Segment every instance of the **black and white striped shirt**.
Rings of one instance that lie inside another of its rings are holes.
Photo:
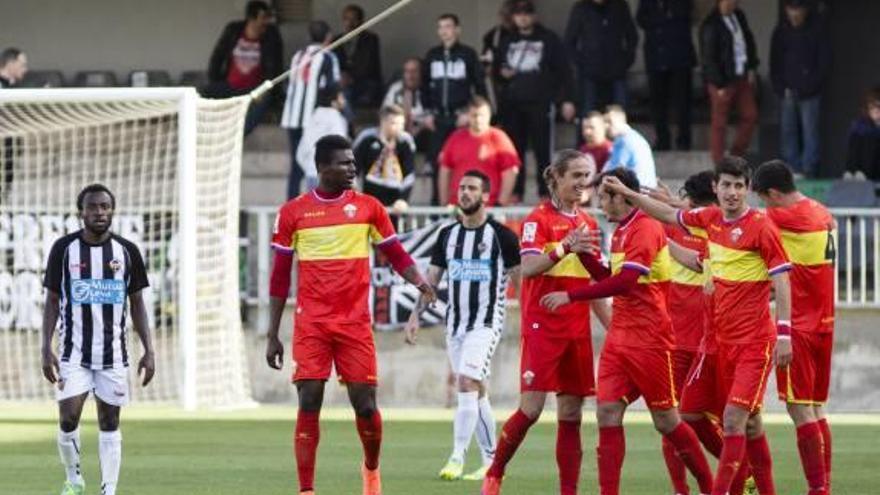
[[[128,367],[125,331],[127,312],[126,300],[128,296],[149,286],[143,259],[137,247],[129,241],[113,233],[103,244],[93,245],[82,239],[82,230],[56,240],[50,252],[45,274],[44,287],[60,296],[59,343],[61,361],[91,369],[106,369]]]
[[[506,306],[506,293],[509,277],[508,271],[520,264],[519,244],[517,236],[511,230],[490,217],[481,227],[471,229],[458,222],[443,228],[440,233],[432,255],[431,264],[447,271],[448,282],[447,331],[452,335],[484,327],[502,331]]]
[[[296,52],[291,59],[291,68],[292,72],[289,78],[286,99],[281,120],[281,127],[289,129],[300,129],[308,126],[312,115],[316,107],[319,90],[339,84],[341,75],[337,56],[331,52],[322,52],[322,44],[313,44]]]

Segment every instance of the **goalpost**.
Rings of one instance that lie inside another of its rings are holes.
[[[238,226],[243,124],[250,96],[215,101],[201,99],[193,88],[21,89],[0,92],[0,400],[43,400],[53,398],[52,386],[41,377],[40,355],[43,296],[42,279],[49,248],[58,237],[81,228],[74,203],[79,189],[95,181],[105,184],[115,193],[117,201],[113,230],[138,244],[144,256],[151,286],[145,294],[156,348],[157,375],[148,388],[137,386],[136,368],[142,352],[129,322],[128,341],[133,396],[140,401],[177,402],[187,409],[243,404],[251,400],[239,307]]]

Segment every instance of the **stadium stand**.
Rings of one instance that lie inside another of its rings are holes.
[[[74,81],[74,86],[79,87],[114,87],[118,85],[116,76],[112,71],[104,70],[90,70],[88,71],[81,71],[76,74]]]

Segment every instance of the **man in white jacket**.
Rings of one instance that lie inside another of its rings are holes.
[[[316,107],[311,115],[308,125],[304,127],[302,137],[296,151],[296,159],[304,174],[306,185],[306,192],[311,190],[318,185],[318,177],[314,158],[315,152],[315,143],[321,138],[328,135],[336,135],[349,136],[349,124],[341,112],[346,103],[343,94],[337,85],[319,90]]]

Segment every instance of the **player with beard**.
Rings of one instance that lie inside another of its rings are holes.
[[[519,242],[515,233],[489,216],[485,208],[490,192],[490,178],[480,171],[471,170],[464,173],[458,188],[458,207],[461,214],[456,222],[443,228],[440,232],[431,257],[431,264],[427,276],[429,283],[436,286],[446,272],[448,283],[446,342],[451,368],[456,376],[458,403],[453,426],[453,451],[439,475],[444,480],[482,480],[495,455],[495,422],[486,389],[486,381],[490,374],[492,357],[503,332],[506,304],[506,290],[511,280],[518,285],[520,259]],[[473,473],[462,476],[468,446],[475,432],[481,450],[483,465]],[[405,328],[407,342],[414,345],[419,325],[418,311],[414,311]]]
[[[521,392],[519,408],[507,421],[499,438],[496,456],[484,480],[481,495],[499,495],[506,466],[543,410],[547,394],[556,393],[558,427],[557,432],[556,453],[561,495],[576,495],[582,454],[580,430],[584,398],[595,394],[590,319],[591,307],[604,326],[609,320],[608,306],[604,301],[574,303],[557,312],[549,311],[539,304],[541,297],[550,292],[573,289],[589,281],[590,276],[577,254],[598,248],[598,223],[580,205],[587,197],[595,170],[594,162],[582,153],[574,150],[562,150],[543,173],[552,197],[540,204],[524,219],[521,237],[522,271],[521,314]]]
[[[43,315],[42,371],[45,378],[56,386],[59,414],[58,451],[67,476],[61,495],[83,495],[86,486],[80,469],[81,446],[79,424],[84,403],[90,392],[94,393],[97,404],[102,495],[115,495],[121,462],[122,436],[119,427],[121,407],[127,404],[130,396],[128,376],[129,359],[125,336],[128,310],[145,353],[138,363],[138,373],[143,375],[142,386],[149,384],[155,372],[155,361],[143,291],[149,284],[142,256],[135,244],[110,231],[116,203],[112,192],[102,184],[92,184],[82,190],[76,201],[83,229],[56,240],[49,254],[45,275],[46,300]],[[58,323],[58,356],[52,350],[52,341]]]
[[[372,242],[381,250],[397,273],[420,290],[427,303],[437,299],[432,286],[424,281],[415,264],[398,239],[385,208],[374,197],[351,190],[357,174],[351,142],[343,136],[331,135],[319,139],[315,146],[315,158],[319,179],[319,187],[283,204],[276,219],[273,241],[275,256],[270,288],[271,314],[266,353],[267,362],[273,369],[281,369],[284,361],[284,348],[278,336],[280,321],[289,292],[293,254],[297,259],[297,299],[294,320],[293,349],[293,381],[297,388],[299,403],[294,444],[301,493],[313,494],[316,455],[320,432],[318,422],[326,382],[332,367],[344,383],[356,416],[356,424],[364,452],[364,461],[361,469],[364,495],[381,495],[379,457],[382,435],[382,421],[376,402],[377,364],[368,300],[370,281],[369,249]]]

